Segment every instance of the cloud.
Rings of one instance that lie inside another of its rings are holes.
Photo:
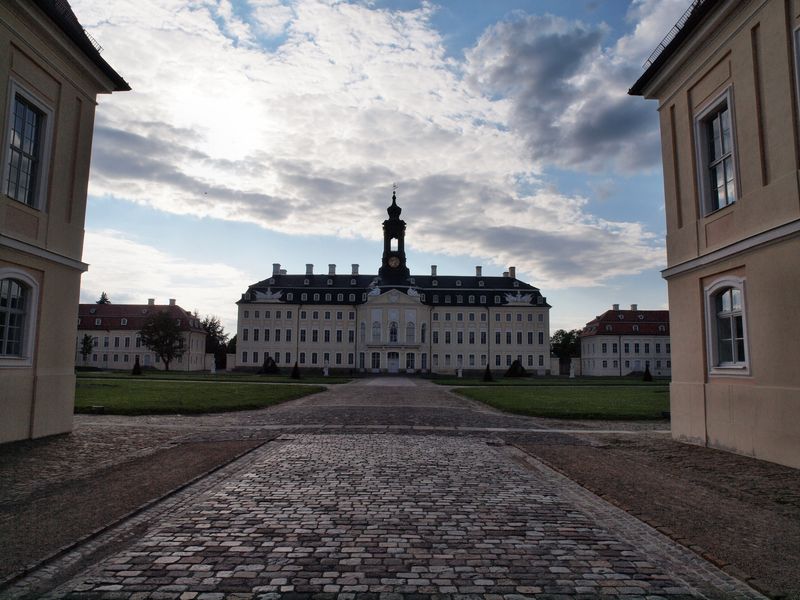
[[[232,334],[236,331],[237,308],[234,302],[248,286],[259,278],[222,263],[207,264],[195,263],[171,256],[155,248],[138,242],[121,230],[86,230],[83,260],[90,265],[89,269],[82,277],[80,301],[84,303],[94,302],[104,290],[108,293],[112,302],[118,304],[145,304],[148,298],[156,298],[157,303],[166,305],[168,298],[175,298],[178,305],[191,312],[196,308],[200,315],[212,314],[220,317],[226,330]],[[193,298],[202,298],[202,304],[191,304]]]
[[[603,46],[609,31],[603,24],[592,26],[550,15],[536,16],[518,12],[489,28],[467,54],[466,67],[467,79],[478,93],[506,98],[510,102],[509,125],[525,139],[530,156],[535,161],[575,170],[586,169],[597,171],[611,168],[630,172],[653,167],[659,164],[660,148],[656,114],[650,105],[627,95],[627,90],[639,75],[643,59],[666,32],[664,23],[673,23],[686,6],[685,0],[639,0],[632,4],[628,18],[637,24],[633,33],[622,37],[610,46]]]
[[[543,287],[600,284],[612,274],[637,272],[663,264],[663,244],[638,223],[612,222],[592,216],[585,198],[568,197],[547,187],[547,167],[598,168],[607,158],[624,170],[653,165],[657,151],[654,109],[624,94],[636,75],[627,72],[638,33],[617,50],[602,46],[607,30],[549,17],[518,15],[489,29],[463,62],[448,56],[440,34],[431,26],[432,4],[404,11],[375,8],[372,4],[299,0],[290,4],[270,0],[230,1],[128,0],[72,0],[77,15],[92,34],[106,43],[105,58],[125,76],[135,91],[100,99],[89,193],[113,196],[174,213],[250,222],[281,233],[378,238],[392,182],[400,182],[399,197],[417,234],[408,239],[417,250],[482,257],[518,266]],[[87,251],[105,238],[87,239]]]

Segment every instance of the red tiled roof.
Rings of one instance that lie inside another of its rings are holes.
[[[160,312],[166,312],[180,322],[180,329],[184,331],[204,332],[198,320],[192,315],[179,306],[175,305],[119,304],[79,304],[78,325],[78,330],[107,330],[116,329],[136,331],[140,330],[145,320],[151,316]],[[127,323],[123,325],[121,319],[127,319]],[[97,319],[100,319],[100,324],[95,324]]]
[[[588,323],[581,332],[581,337],[597,335],[635,335],[650,336],[654,335],[669,336],[669,310],[615,310],[611,309],[605,312]]]

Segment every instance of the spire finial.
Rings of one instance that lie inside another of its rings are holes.
[[[392,189],[393,187],[392,199],[392,203],[387,210],[389,217],[395,219],[399,218],[402,209],[397,205],[396,200],[396,194],[397,184],[393,182]]]

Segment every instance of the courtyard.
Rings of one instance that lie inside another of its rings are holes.
[[[561,421],[506,414],[421,379],[377,378],[356,381],[264,409],[223,414],[140,416],[78,415],[73,435],[7,445],[0,450],[0,516],[2,597],[99,598],[473,598],[662,597],[757,598],[763,595],[796,594],[797,519],[800,484],[794,470],[737,456],[677,444],[669,439],[668,422]],[[721,504],[714,494],[742,503],[696,515],[694,493],[711,507]],[[648,477],[646,462],[631,461],[637,448],[658,457],[660,466]],[[746,494],[755,481],[763,483],[758,507]],[[687,538],[680,525],[690,531],[711,529],[708,539]],[[763,504],[772,496],[784,498],[771,507]],[[658,487],[672,484],[668,497]]]

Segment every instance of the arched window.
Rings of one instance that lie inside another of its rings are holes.
[[[389,343],[398,343],[398,326],[397,322],[392,321],[389,325]]]
[[[27,288],[19,281],[11,278],[0,281],[0,325],[0,355],[7,356],[22,356],[24,333],[24,329],[26,318]]]
[[[374,321],[372,325],[372,343],[380,343],[381,339],[381,323],[378,321]]]
[[[420,328],[420,331],[421,343],[425,344],[426,340],[426,330],[427,328],[425,323],[423,323]]]
[[[406,328],[406,343],[411,344],[415,343],[416,339],[415,330],[415,324],[412,322],[408,322]]]
[[[714,306],[716,315],[717,351],[717,365],[736,364],[744,364],[746,360],[742,308],[742,293],[740,289],[729,287],[716,293],[714,297]]]
[[[38,295],[38,282],[21,270],[7,268],[0,270],[0,365],[28,365],[32,363],[33,339],[35,330],[36,310]]]
[[[746,374],[749,367],[747,344],[747,333],[744,279],[729,276],[718,281],[706,289],[707,345],[711,373]]]

